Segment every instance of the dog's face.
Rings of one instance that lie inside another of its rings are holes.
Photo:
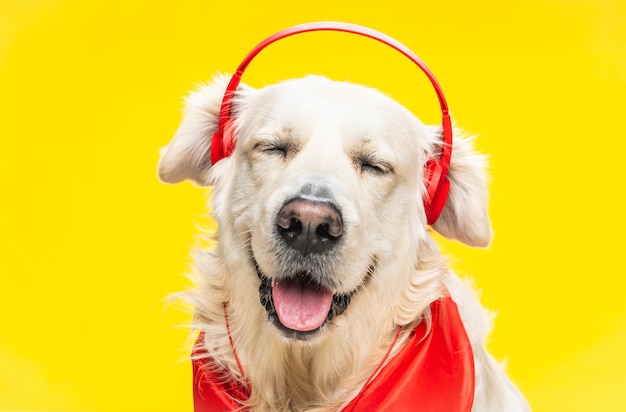
[[[440,133],[438,128],[426,126],[394,101],[371,89],[316,77],[307,77],[256,90],[243,87],[234,100],[238,128],[236,149],[230,157],[211,167],[209,157],[210,139],[217,126],[217,115],[224,85],[208,86],[190,97],[185,118],[174,140],[163,152],[159,174],[166,183],[187,179],[214,186],[214,211],[220,227],[218,241],[244,255],[236,264],[249,267],[247,280],[258,284],[258,300],[265,309],[267,320],[285,336],[300,339],[322,334],[336,318],[350,316],[352,302],[358,297],[360,305],[373,305],[387,311],[398,302],[372,302],[397,297],[417,263],[420,243],[428,236],[422,200],[424,189],[422,169],[427,158],[438,151]],[[486,212],[486,190],[481,158],[473,154],[466,141],[456,139],[450,173],[451,191],[442,216],[434,227],[443,234],[473,245],[485,245],[490,239],[490,227]]]

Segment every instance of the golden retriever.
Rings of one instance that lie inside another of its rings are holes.
[[[426,125],[397,102],[371,88],[311,75],[258,89],[240,85],[233,100],[237,131],[237,146],[230,156],[212,165],[209,154],[227,79],[221,76],[189,95],[182,123],[170,144],[163,149],[159,165],[160,180],[172,184],[188,179],[200,185],[212,187],[211,203],[213,216],[218,224],[214,247],[197,252],[194,274],[196,286],[184,294],[194,307],[194,328],[202,333],[194,355],[223,388],[235,388],[237,393],[225,393],[239,409],[261,411],[385,410],[364,401],[369,396],[383,398],[397,390],[414,394],[414,403],[387,406],[387,410],[451,411],[441,399],[456,397],[435,375],[449,373],[438,371],[427,381],[426,394],[405,384],[418,381],[410,377],[396,390],[387,370],[409,345],[417,345],[438,327],[433,320],[433,304],[449,296],[460,314],[461,328],[440,331],[444,341],[467,339],[470,346],[464,384],[472,383],[467,399],[472,411],[514,412],[530,410],[523,397],[483,345],[492,319],[476,299],[474,292],[449,269],[429,231],[424,210],[423,165],[441,143],[441,127]],[[492,233],[487,208],[485,157],[474,152],[472,140],[456,129],[449,173],[450,192],[441,216],[431,227],[444,236],[478,248],[488,246]],[[206,387],[197,396],[207,395]]]

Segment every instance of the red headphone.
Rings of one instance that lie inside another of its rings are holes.
[[[369,28],[353,24],[338,22],[313,22],[294,26],[278,32],[264,40],[251,50],[239,66],[236,72],[232,77],[225,91],[220,110],[218,128],[212,139],[211,156],[211,163],[215,164],[224,157],[228,157],[235,148],[236,140],[234,133],[234,118],[231,113],[231,107],[232,99],[239,84],[243,73],[254,57],[269,45],[283,38],[302,33],[318,31],[334,31],[351,33],[367,37],[383,43],[393,48],[404,55],[419,67],[429,79],[437,94],[442,114],[443,143],[439,157],[435,157],[428,159],[424,167],[424,175],[426,192],[423,199],[428,224],[432,225],[438,218],[445,204],[450,184],[447,178],[452,149],[452,127],[448,107],[440,85],[432,73],[416,54],[399,42],[385,34]]]

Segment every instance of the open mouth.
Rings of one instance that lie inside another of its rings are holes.
[[[309,275],[305,273],[299,273],[288,279],[272,280],[263,274],[257,267],[257,273],[262,282],[259,288],[260,301],[266,310],[271,321],[288,336],[303,339],[307,336],[315,333],[335,317],[341,315],[348,307],[354,292],[347,294],[335,294],[318,283]]]

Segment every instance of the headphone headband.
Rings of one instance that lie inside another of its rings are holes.
[[[429,79],[437,95],[442,115],[443,144],[438,159],[429,159],[426,168],[426,195],[424,200],[426,205],[428,224],[434,223],[443,208],[447,194],[447,188],[449,184],[446,178],[450,162],[452,147],[452,127],[447,103],[440,85],[431,71],[416,54],[400,42],[385,34],[370,28],[354,24],[339,22],[313,22],[293,26],[278,32],[268,37],[252,49],[244,59],[231,79],[226,89],[222,102],[219,114],[218,129],[212,138],[211,155],[211,163],[215,164],[221,159],[230,155],[234,149],[236,143],[232,133],[226,133],[227,129],[231,128],[233,119],[231,111],[232,99],[246,69],[251,62],[264,48],[281,39],[301,33],[320,31],[329,31],[344,32],[359,35],[373,39],[391,47],[401,53],[419,67]],[[445,192],[442,196],[437,193],[441,186],[445,186]],[[438,209],[429,213],[430,208]]]

